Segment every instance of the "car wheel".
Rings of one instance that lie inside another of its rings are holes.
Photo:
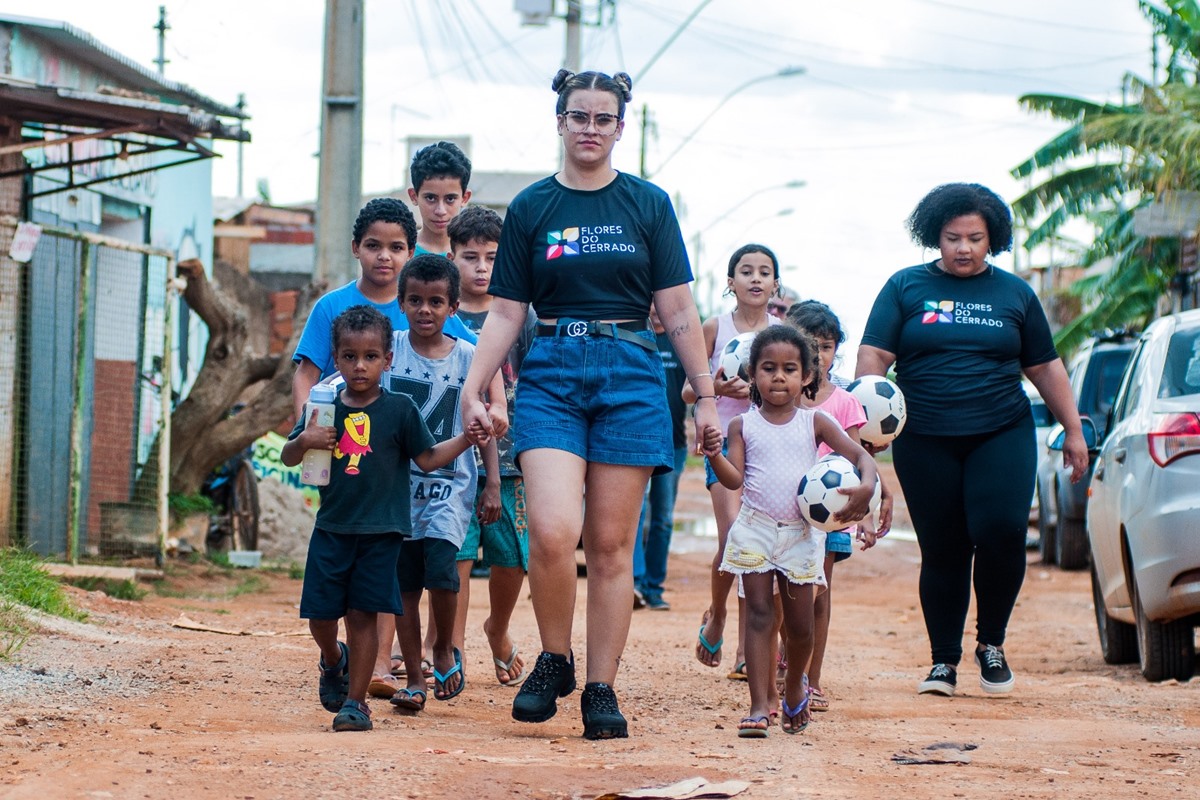
[[[1192,626],[1188,619],[1160,623],[1149,620],[1144,612],[1135,580],[1130,577],[1129,586],[1136,623],[1140,666],[1143,676],[1148,680],[1157,682],[1173,678],[1182,681],[1190,680],[1194,672],[1195,662],[1195,649]]]
[[[1059,512],[1055,546],[1056,562],[1061,569],[1068,570],[1077,570],[1088,566],[1089,545],[1083,520],[1072,519],[1064,516],[1060,507]]]
[[[1051,565],[1055,564],[1055,524],[1048,519],[1051,507],[1043,495],[1039,484],[1037,491],[1039,504],[1038,524],[1039,538],[1039,554],[1044,564]]]
[[[1112,618],[1108,614],[1094,564],[1090,571],[1093,600],[1098,636],[1104,661],[1109,664],[1124,664],[1138,661],[1138,645],[1137,630],[1135,626]]]

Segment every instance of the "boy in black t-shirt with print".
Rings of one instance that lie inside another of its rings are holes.
[[[370,730],[372,725],[365,699],[377,645],[376,621],[378,613],[401,614],[402,608],[396,570],[402,538],[411,531],[409,488],[410,461],[426,472],[444,467],[470,446],[463,435],[436,443],[410,398],[383,392],[379,379],[392,360],[392,325],[377,309],[359,305],[340,313],[332,327],[334,357],[346,385],[335,401],[335,426],[316,426],[316,410],[303,414],[282,450],[281,461],[288,466],[299,464],[308,449],[333,450],[329,484],[320,488],[321,503],[309,547],[299,615],[309,620],[310,632],[321,650],[319,694],[322,705],[334,714],[333,731]],[[337,640],[338,620],[345,617],[349,646]]]

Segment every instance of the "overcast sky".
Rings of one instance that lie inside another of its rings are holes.
[[[701,237],[698,275],[721,288],[728,254],[745,241],[760,241],[778,252],[789,287],[832,304],[848,330],[847,372],[871,302],[888,274],[929,256],[908,241],[902,222],[923,194],[939,183],[958,180],[985,183],[1010,200],[1023,189],[1007,172],[1063,126],[1021,111],[1015,99],[1026,92],[1049,92],[1118,102],[1125,72],[1150,78],[1150,34],[1134,0],[1011,0],[1003,4],[973,0],[865,0],[836,3],[790,0],[616,0],[616,15],[583,31],[583,66],[635,76],[633,111],[615,157],[617,168],[637,173],[642,104],[649,106],[655,125],[645,155],[654,180],[675,197],[690,250]],[[550,80],[563,58],[564,25],[556,19],[544,27],[521,27],[512,0],[365,0],[366,35],[364,189],[377,192],[403,184],[406,135],[471,135],[476,169],[551,173],[558,162]],[[230,105],[245,92],[254,142],[246,147],[246,194],[264,177],[276,203],[313,199],[316,188],[324,3],[316,1],[168,0],[167,76]],[[156,53],[157,0],[123,0],[118,4],[60,0],[38,15],[64,19],[131,58],[150,65]],[[236,194],[236,149],[227,145],[215,170],[214,194]],[[704,9],[647,71],[649,61],[697,5]],[[0,0],[0,11],[30,15],[28,1]],[[762,80],[740,87],[790,66],[804,67],[804,75]],[[659,165],[694,131],[694,136],[664,167]],[[585,0],[589,22],[596,19],[595,0]],[[804,180],[805,188],[780,188]],[[997,263],[1011,269],[1008,254]]]

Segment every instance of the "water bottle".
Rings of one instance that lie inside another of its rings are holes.
[[[334,401],[336,397],[336,388],[327,384],[316,384],[311,389],[305,409],[306,425],[333,426],[335,416]],[[301,479],[303,483],[315,486],[327,485],[329,481],[332,451],[323,449],[310,449],[305,452],[302,462]],[[316,420],[312,418],[316,410]]]

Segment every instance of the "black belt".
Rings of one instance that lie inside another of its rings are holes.
[[[636,334],[638,332],[650,330],[648,323],[644,320],[610,323],[612,322],[584,321],[575,320],[562,322],[556,325],[537,324],[536,329],[536,336],[558,337],[601,336],[619,339],[633,343],[652,351],[657,351],[656,343]]]

